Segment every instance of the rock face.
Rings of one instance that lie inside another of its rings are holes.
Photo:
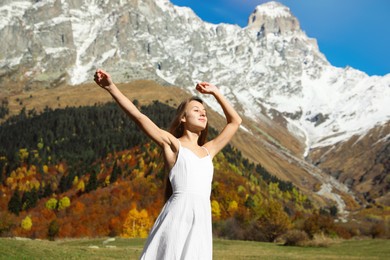
[[[290,32],[296,31],[300,31],[300,27],[299,22],[296,17],[293,16],[288,7],[284,6],[279,3],[275,2],[269,2],[257,7],[249,17],[247,27],[253,29],[258,30],[259,34],[265,35],[271,33],[276,34],[283,35]]]
[[[4,0],[0,2],[0,37],[0,94],[5,95],[12,93],[67,84],[75,85],[90,81],[96,67],[103,67],[112,74],[118,83],[138,79],[152,79],[160,83],[181,86],[191,92],[195,83],[201,79],[216,83],[239,111],[258,124],[278,124],[300,141],[307,148],[299,154],[292,153],[297,159],[310,158],[319,167],[329,168],[327,158],[338,158],[339,152],[333,147],[338,147],[354,136],[364,136],[370,131],[385,124],[390,118],[390,110],[387,105],[390,94],[390,74],[384,77],[371,77],[352,68],[334,68],[319,50],[315,39],[311,39],[300,29],[299,22],[287,7],[274,1],[258,6],[248,19],[248,27],[242,28],[233,25],[205,23],[188,8],[174,6],[168,0],[104,0],[91,0],[87,1],[69,0],[14,1]],[[335,175],[340,166],[332,168],[330,174],[342,180],[346,171],[356,172],[351,168]],[[386,148],[390,138],[381,136],[376,142]],[[207,104],[219,111],[219,107],[213,99],[209,99]],[[377,150],[372,156],[380,161],[382,148]],[[346,178],[346,184],[354,188],[357,182]],[[289,144],[279,141],[281,146],[289,150]],[[270,140],[277,136],[270,132]]]

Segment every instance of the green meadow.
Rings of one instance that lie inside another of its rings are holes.
[[[214,239],[214,260],[261,259],[371,259],[390,259],[390,240],[369,239],[365,240],[348,240],[331,243],[328,247],[301,247],[283,246],[278,244],[272,243],[241,241]],[[127,239],[121,238],[109,239],[105,238],[95,239],[73,239],[52,241],[9,238],[0,238],[0,259],[111,259],[138,259],[145,241],[144,239]]]

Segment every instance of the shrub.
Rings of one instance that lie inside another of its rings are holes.
[[[329,237],[324,235],[324,233],[318,233],[314,235],[312,240],[310,240],[303,242],[303,246],[316,247],[328,247],[333,244],[337,242],[337,240],[332,239]]]
[[[245,235],[245,233],[239,222],[236,218],[233,217],[220,222],[214,223],[213,232],[219,237],[221,237],[227,239],[235,239],[239,240],[244,239]]]
[[[310,239],[309,238],[309,237],[305,231],[299,230],[290,230],[285,233],[285,234],[281,236],[281,239],[284,240],[284,245],[287,246],[301,246]]]
[[[329,234],[334,233],[334,227],[335,225],[333,219],[329,216],[327,216],[319,214],[314,214],[307,218],[304,222],[303,228],[310,237],[313,238],[315,234],[326,233],[324,234]]]
[[[335,225],[334,230],[338,237],[345,239],[349,239],[352,238],[353,235],[357,233],[353,230],[351,230],[344,226],[339,224],[340,225]]]
[[[385,229],[386,229],[385,225],[383,221],[378,221],[372,225],[370,229],[370,233],[373,239],[381,237],[384,237],[385,233]]]

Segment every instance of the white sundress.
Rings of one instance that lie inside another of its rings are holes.
[[[211,193],[211,184],[213,176],[213,166],[211,157],[207,149],[203,147],[207,152],[207,156],[201,158],[189,149],[182,146],[179,141],[179,150],[177,160],[169,174],[169,179],[172,186],[173,194],[166,203],[153,226],[150,232],[142,253],[140,259],[145,260],[170,260],[183,259],[187,260],[198,259],[207,260],[212,259],[212,226],[210,197]]]

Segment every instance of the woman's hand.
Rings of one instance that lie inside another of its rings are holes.
[[[94,75],[94,81],[101,87],[107,90],[109,90],[114,86],[115,86],[111,78],[110,74],[109,74],[103,70],[99,69],[97,69]]]
[[[196,85],[196,90],[203,94],[214,94],[219,91],[217,87],[214,85],[210,83],[206,82],[201,82]]]

